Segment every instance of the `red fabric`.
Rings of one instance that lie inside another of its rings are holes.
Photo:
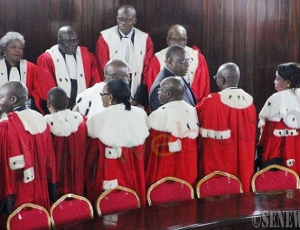
[[[55,74],[55,67],[52,59],[50,53],[45,52],[39,56],[37,61],[38,69],[38,79],[37,84],[38,82],[37,92],[39,96],[39,101],[36,101],[37,106],[40,106],[41,100],[47,100],[48,91],[52,88],[57,86]],[[91,53],[90,53],[86,47],[80,47],[82,58],[85,76],[86,86],[88,88],[101,81],[105,78],[99,72],[99,68],[95,56]]]
[[[9,158],[11,153],[10,148],[11,145],[18,145],[17,140],[11,142],[8,137],[7,133],[13,122],[21,122],[15,112],[8,113],[8,120],[0,121],[0,137],[1,141],[0,150],[1,154],[0,169],[0,176],[3,186],[0,192],[0,200],[3,201],[10,195],[16,195],[16,199],[14,205],[14,209],[24,203],[34,203],[49,209],[50,205],[48,191],[48,183],[56,183],[55,168],[55,159],[49,125],[43,133],[33,135],[28,132],[25,133],[22,138],[31,155],[33,167],[34,167],[35,179],[28,183],[23,183],[23,173],[24,169],[12,170],[8,166]]]
[[[186,181],[195,187],[197,180],[197,152],[196,139],[184,138],[180,139],[182,148],[180,152],[173,153],[169,152],[168,143],[174,140],[178,139],[170,134],[170,133],[158,131],[151,129],[150,134],[147,141],[146,172],[146,187],[148,188],[154,183],[164,177],[172,176]]]
[[[105,158],[105,145],[98,139],[91,139],[91,144],[90,142],[89,147],[86,166],[86,178],[88,199],[94,204],[98,197],[103,191],[103,180],[111,180],[118,179],[118,185],[129,188],[135,191],[138,195],[142,206],[146,205],[145,171],[144,168],[144,145],[137,146],[130,148],[122,148],[122,157],[115,159],[109,159]]]
[[[221,176],[222,177],[215,176],[205,181],[201,184],[199,189],[200,193],[200,197],[216,196],[229,194],[240,193],[240,185],[238,181],[234,179],[229,177]]]
[[[192,199],[191,195],[192,193],[190,188],[185,184],[179,182],[168,180],[158,185],[154,188],[151,190],[150,194],[151,204],[154,205],[165,203],[174,202],[178,202],[180,201]]]
[[[102,199],[99,204],[100,209],[101,213],[102,216],[114,213],[117,213],[122,211],[134,209],[139,207],[138,205],[138,201],[135,195],[132,193],[126,191],[115,189],[112,191],[104,197]]]
[[[87,144],[87,128],[84,120],[79,126],[77,131],[66,137],[54,136],[52,133],[53,143],[55,143],[54,147],[56,158],[56,170],[58,182],[57,197],[61,196],[68,193],[72,193],[78,195],[83,195],[84,183],[84,163],[86,158],[87,150],[86,148]]]
[[[256,111],[253,104],[244,109],[238,109],[232,108],[222,103],[218,93],[212,93],[211,96],[204,99],[196,106],[200,125],[202,128],[222,131],[227,130],[231,130],[231,134],[230,138],[222,140],[221,139],[205,138],[199,136],[199,163],[198,167],[199,171],[199,179],[214,171],[223,171],[237,176],[241,181],[245,192],[249,192],[251,189],[251,179],[254,173],[255,140],[256,136]]]
[[[104,74],[104,68],[107,62],[111,59],[109,53],[109,47],[107,43],[104,39],[103,36],[100,36],[97,41],[95,53],[99,64],[100,66],[100,71],[103,76]],[[142,74],[143,72],[143,76],[146,76],[147,73],[149,68],[151,58],[153,57],[154,52],[154,48],[153,43],[150,37],[148,35],[146,43],[146,53],[144,59],[144,64]]]
[[[85,221],[91,219],[92,219],[91,212],[92,211],[90,206],[88,202],[84,200],[79,199],[67,198],[61,202],[54,208],[52,210],[51,216],[54,222],[55,226],[55,228],[57,228]]]
[[[255,181],[255,185],[256,191],[260,192],[263,191],[278,190],[297,189],[297,182],[296,177],[292,173],[281,170],[271,171],[269,170],[256,177]]]
[[[191,89],[193,92],[196,98],[197,102],[200,101],[210,93],[210,81],[209,72],[205,57],[202,55],[200,49],[195,46],[191,47],[199,52],[198,56],[198,60],[199,64],[194,76],[194,79],[191,85]],[[151,87],[155,80],[158,74],[161,70],[161,67],[157,57],[155,56],[154,55],[150,62],[148,72],[146,76],[145,83],[148,87],[148,92],[150,92]]]
[[[9,226],[10,224],[10,229],[14,230],[21,229],[29,229],[42,230],[49,229],[50,223],[50,216],[44,211],[39,209],[33,208],[23,208],[23,209],[13,216],[10,221]]]
[[[277,158],[283,158],[283,166],[287,167],[295,171],[300,175],[300,156],[298,152],[300,148],[300,135],[292,136],[283,136],[279,137],[274,135],[273,133],[275,129],[280,130],[291,130],[282,120],[278,122],[266,120],[266,124],[264,125],[262,133],[258,145],[263,147],[262,158],[263,162],[266,162],[272,159]],[[288,159],[294,159],[295,161],[292,166],[286,164]]]

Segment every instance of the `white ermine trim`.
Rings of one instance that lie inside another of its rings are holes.
[[[213,130],[207,129],[201,127],[200,129],[200,133],[203,138],[210,138],[224,140],[222,139],[227,139],[231,137],[231,132],[230,130],[222,131]]]
[[[116,179],[112,180],[104,180],[103,183],[103,188],[104,190],[113,189],[117,187],[118,185],[118,180]]]
[[[24,155],[18,155],[20,156],[10,157],[9,160],[9,165],[11,170],[15,170],[20,169],[25,167]]]
[[[275,137],[276,136],[278,137],[289,136],[296,136],[298,135],[298,131],[295,129],[274,129],[273,133]]]
[[[287,159],[286,161],[286,165],[289,167],[293,166],[295,162],[295,159]]]
[[[107,147],[105,149],[105,157],[109,159],[116,159],[121,157],[122,153],[122,148],[120,147],[115,147],[111,148]]]
[[[171,152],[177,152],[181,151],[181,142],[178,138],[176,141],[172,142],[169,142],[168,144],[170,153]]]
[[[34,169],[35,168],[31,167],[29,168],[25,170],[24,169],[23,175],[24,173],[23,181],[24,183],[28,183],[34,180],[35,176],[34,175]]]

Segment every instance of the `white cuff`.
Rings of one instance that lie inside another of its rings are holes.
[[[122,149],[121,147],[115,147],[111,148],[107,147],[105,149],[105,157],[109,159],[116,159],[121,157]]]
[[[23,182],[26,183],[28,183],[34,180],[35,176],[34,175],[34,169],[35,168],[31,167],[29,168],[25,170],[24,170],[23,174],[24,174]]]
[[[104,180],[103,183],[103,188],[104,190],[113,189],[117,187],[118,185],[118,181],[116,178],[115,180],[111,180],[107,181],[109,180]]]
[[[181,143],[180,139],[177,139],[177,140],[173,142],[169,142],[168,144],[169,150],[169,152],[177,152],[181,151]]]
[[[20,156],[10,157],[9,160],[9,165],[11,170],[15,170],[20,169],[25,167],[24,155],[18,155]]]
[[[273,134],[278,137],[287,136],[296,136],[298,135],[298,131],[295,129],[274,129]]]
[[[286,161],[286,165],[289,167],[293,166],[295,162],[295,159],[287,159]]]
[[[203,138],[210,138],[217,139],[221,140],[230,138],[231,136],[231,132],[230,130],[220,131],[215,130],[207,129],[201,127],[200,129],[200,133]]]

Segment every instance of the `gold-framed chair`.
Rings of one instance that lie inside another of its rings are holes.
[[[9,215],[6,223],[7,227],[7,230],[43,230],[47,229],[50,230],[51,228],[50,214],[49,213],[44,207],[31,203],[24,203],[15,210]]]
[[[85,197],[73,194],[66,194],[60,198],[51,206],[50,211],[51,221],[53,229],[54,229],[76,223],[91,219],[93,218],[93,208],[89,200]]]
[[[192,186],[186,181],[175,177],[165,177],[152,184],[147,191],[147,199],[149,206],[153,205],[165,203],[176,202],[185,200],[194,199],[194,190]]]
[[[273,164],[256,172],[253,176],[251,181],[252,191],[255,192],[277,190],[298,189],[299,187],[299,175],[293,170],[286,167],[279,165]]]
[[[96,207],[98,215],[101,216],[109,214],[116,213],[120,212],[137,208],[140,208],[140,201],[139,197],[135,191],[131,189],[121,186],[117,186],[116,188],[107,190],[101,194],[98,198],[96,202]]]
[[[243,188],[242,184],[240,180],[237,176],[221,171],[213,171],[204,177],[200,180],[198,182],[196,186],[196,190],[197,196],[198,198],[203,197],[216,196],[220,195],[224,195],[238,193],[243,193]]]

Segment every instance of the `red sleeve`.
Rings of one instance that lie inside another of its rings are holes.
[[[148,88],[148,92],[150,92],[151,87],[156,78],[156,77],[160,71],[160,64],[156,56],[153,56],[150,62],[150,63],[147,75],[146,76],[146,84]]]
[[[105,76],[104,75],[104,68],[106,64],[110,59],[109,53],[109,49],[108,45],[104,39],[103,36],[99,35],[101,36],[99,37],[96,45],[96,50],[95,52],[97,60],[98,61],[101,75]]]
[[[146,42],[146,52],[144,60],[143,75],[144,76],[143,83],[147,85],[147,81],[146,78],[149,68],[150,62],[154,54],[154,48],[153,43],[150,37],[148,35]]]

